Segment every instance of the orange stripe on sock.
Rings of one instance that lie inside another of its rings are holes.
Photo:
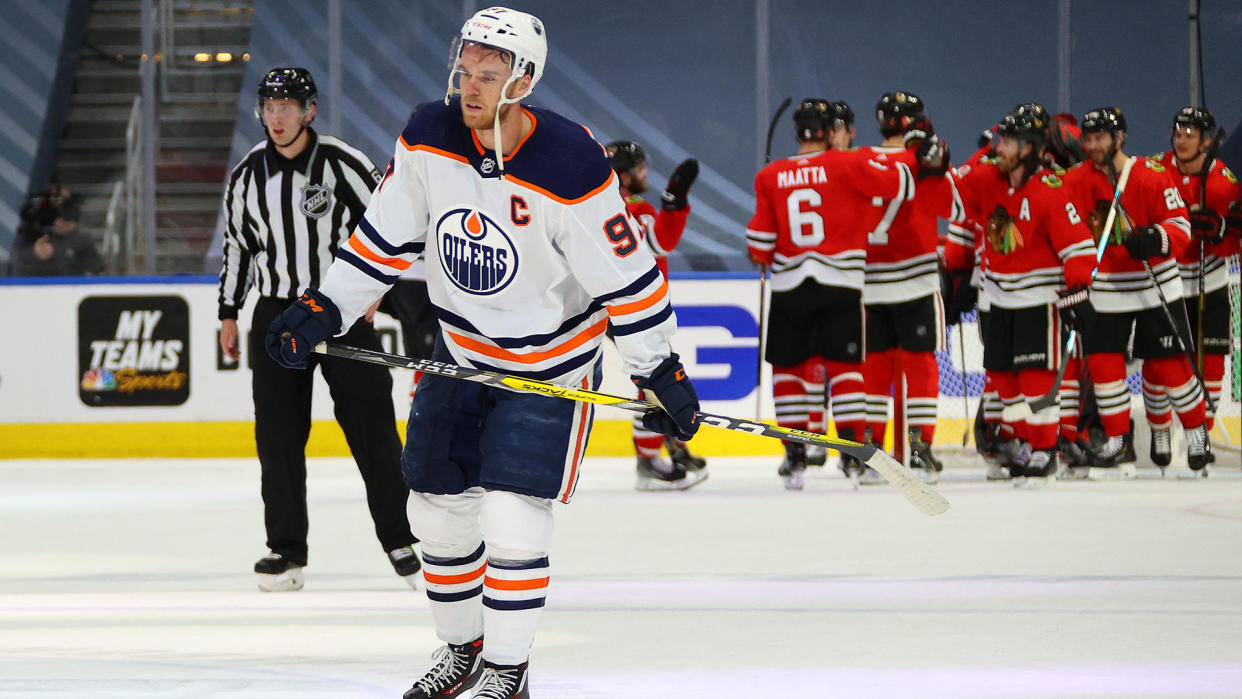
[[[547,586],[550,578],[546,577],[536,579],[522,580],[505,580],[486,576],[484,579],[485,586],[498,590],[519,591],[539,589]]]
[[[431,573],[424,569],[424,575],[425,579],[428,583],[446,585],[458,584],[475,580],[484,575],[486,568],[485,561],[477,570],[467,573],[455,575],[442,575]]]

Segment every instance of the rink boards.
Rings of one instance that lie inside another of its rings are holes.
[[[227,362],[218,347],[217,290],[215,277],[67,280],[54,283],[16,280],[0,285],[0,314],[13,335],[0,346],[0,458],[144,456],[239,456],[253,454],[253,417],[245,341],[240,363]],[[756,401],[758,276],[726,274],[673,279],[671,286],[680,329],[674,342],[708,412],[771,420],[770,372],[765,368],[761,400]],[[982,354],[973,322],[967,322],[962,333],[951,331],[941,361],[941,391],[937,443],[960,445],[968,416],[973,416],[983,381],[977,360]],[[319,379],[312,413],[316,423],[307,452],[313,455],[346,455],[344,440],[334,423],[326,385]],[[623,455],[629,451],[629,413],[607,408],[599,409],[590,453],[597,455]],[[776,440],[707,429],[694,442],[704,454],[778,454]],[[610,343],[605,343],[605,391],[628,396],[633,390]],[[400,328],[393,318],[378,313],[375,323],[387,351],[401,351]],[[395,371],[393,397],[399,417],[408,411],[410,372]],[[239,315],[243,334],[249,327],[251,302]],[[962,356],[974,371],[962,372]],[[960,337],[966,352],[955,351]]]

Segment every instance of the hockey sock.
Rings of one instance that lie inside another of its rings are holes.
[[[906,377],[907,397],[906,415],[908,428],[919,428],[923,441],[930,445],[933,441],[937,418],[937,410],[939,394],[939,376],[936,355],[931,352],[909,352],[902,350],[901,355],[901,364]]]
[[[893,366],[899,350],[887,350],[880,352],[868,352],[862,371],[866,405],[866,426],[877,443],[883,443],[888,420],[889,399],[892,389]]]
[[[437,633],[440,639],[448,643],[460,644],[469,642],[483,635],[484,624],[481,604],[485,569],[485,548],[481,541],[473,552],[464,556],[453,557],[432,555],[429,551],[428,543],[425,539],[422,546],[424,579],[427,587],[426,592],[435,621]]]
[[[1206,415],[1206,407],[1204,397],[1189,361],[1183,356],[1173,356],[1146,360],[1143,368],[1145,381],[1150,377],[1152,384],[1161,386],[1171,402],[1184,428],[1191,429],[1204,424]]]
[[[411,492],[409,500],[410,523],[422,541],[423,567],[428,597],[438,637],[448,643],[461,644],[473,641],[483,635],[482,591],[485,568],[485,549],[479,524],[479,515],[484,490],[476,487],[459,494],[445,495],[417,492]]]
[[[1045,450],[1055,448],[1060,420],[1060,408],[1055,404],[1026,417],[1027,432],[1026,437],[1034,450]],[[1017,373],[1017,380],[1024,398],[1029,403],[1045,395],[1054,386],[1056,372],[1046,369],[1026,369]]]
[[[1088,366],[1094,381],[1094,386],[1101,424],[1109,437],[1125,435],[1130,429],[1130,397],[1126,381],[1124,356],[1119,353],[1098,353],[1088,356]]]
[[[489,662],[504,665],[515,665],[527,661],[545,602],[550,577],[547,553],[552,534],[552,517],[551,500],[501,491],[487,491],[480,514],[480,521],[488,549],[488,557],[482,595],[484,638],[483,658]]]
[[[773,367],[773,395],[777,425],[785,428],[807,430],[809,416],[808,414],[806,389],[802,377],[804,365]]]
[[[808,431],[824,434],[826,433],[827,423],[825,415],[826,410],[825,383],[825,369],[823,361],[815,359],[804,364],[804,385],[807,397]]]
[[[1079,379],[1082,369],[1082,360],[1073,356],[1067,362],[1066,370],[1059,390],[1060,404],[1060,435],[1072,442],[1078,438],[1078,425],[1080,417],[1080,386]]]
[[[1220,407],[1221,402],[1226,355],[1212,354],[1205,354],[1203,360],[1203,372],[1206,385],[1215,404]],[[1215,415],[1208,409],[1205,424],[1209,431],[1215,426]]]
[[[824,364],[831,397],[832,417],[838,432],[849,430],[859,439],[863,435],[866,425],[866,395],[864,391],[861,362],[845,362],[826,360]]]
[[[1149,361],[1145,361],[1142,371],[1143,377],[1143,397],[1147,421],[1153,429],[1167,429],[1172,424],[1172,405],[1162,386],[1152,381]]]

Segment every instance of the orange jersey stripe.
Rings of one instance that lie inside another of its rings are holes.
[[[610,316],[623,315],[640,311],[650,307],[654,305],[665,298],[667,294],[668,288],[667,280],[664,280],[658,289],[646,298],[633,302],[611,306],[606,306],[608,312]]]
[[[423,151],[449,158],[464,163],[469,164],[469,160],[464,156],[448,151],[423,144],[418,144],[412,145],[405,141],[402,135],[398,140],[408,151]]]
[[[358,238],[356,233],[349,238],[348,244],[355,252],[373,262],[401,271],[405,270],[413,263],[396,258],[383,257],[373,252],[362,243]]]
[[[609,320],[605,318],[598,323],[587,328],[563,344],[544,351],[521,354],[516,353],[451,332],[447,333],[458,345],[464,348],[495,359],[526,364],[532,364],[560,356],[579,347],[604,333]]]
[[[549,582],[549,577],[525,580],[505,580],[486,576],[484,580],[484,585],[496,590],[519,591],[539,589],[547,586]]]
[[[472,581],[477,579],[485,574],[487,564],[484,562],[478,569],[472,572],[456,575],[442,575],[430,573],[424,569],[424,574],[425,580],[429,583],[444,585],[450,585],[463,583]]]
[[[522,111],[531,121],[532,128],[512,149],[512,151],[505,154],[504,159],[506,162],[512,159],[534,132],[538,124],[536,116],[523,106]],[[477,130],[471,129],[471,135],[478,154],[481,156],[485,155],[486,151],[478,137]]]
[[[569,480],[561,499],[562,502],[567,503],[574,492],[576,487],[576,481],[579,474],[579,468],[585,445],[584,446],[591,407],[585,403],[578,406],[580,414],[574,453]],[[581,383],[583,389],[591,389],[588,380],[584,377]]]
[[[582,196],[572,200],[560,197],[543,188],[515,177],[507,174],[506,178],[513,183],[539,193],[558,202],[565,204],[575,204],[586,200],[611,187],[615,187],[615,183],[616,174],[610,172],[610,177],[601,185]]]

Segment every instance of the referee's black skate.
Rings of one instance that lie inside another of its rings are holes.
[[[529,699],[530,695],[528,685],[528,662],[511,666],[499,665],[484,661],[484,666],[480,678],[473,691],[472,699]]]
[[[259,589],[265,592],[271,592],[294,591],[302,589],[304,584],[303,571],[304,563],[295,562],[276,552],[270,552],[254,564],[254,571],[257,575]]]
[[[403,694],[403,699],[443,699],[465,696],[464,692],[474,686],[479,681],[482,669],[482,659],[480,655],[484,640],[480,638],[465,644],[449,644],[438,649],[433,655],[434,664],[431,669],[408,690]]]
[[[420,576],[421,564],[417,555],[411,546],[402,546],[387,552],[388,558],[396,573],[414,590],[418,590],[418,580]]]

